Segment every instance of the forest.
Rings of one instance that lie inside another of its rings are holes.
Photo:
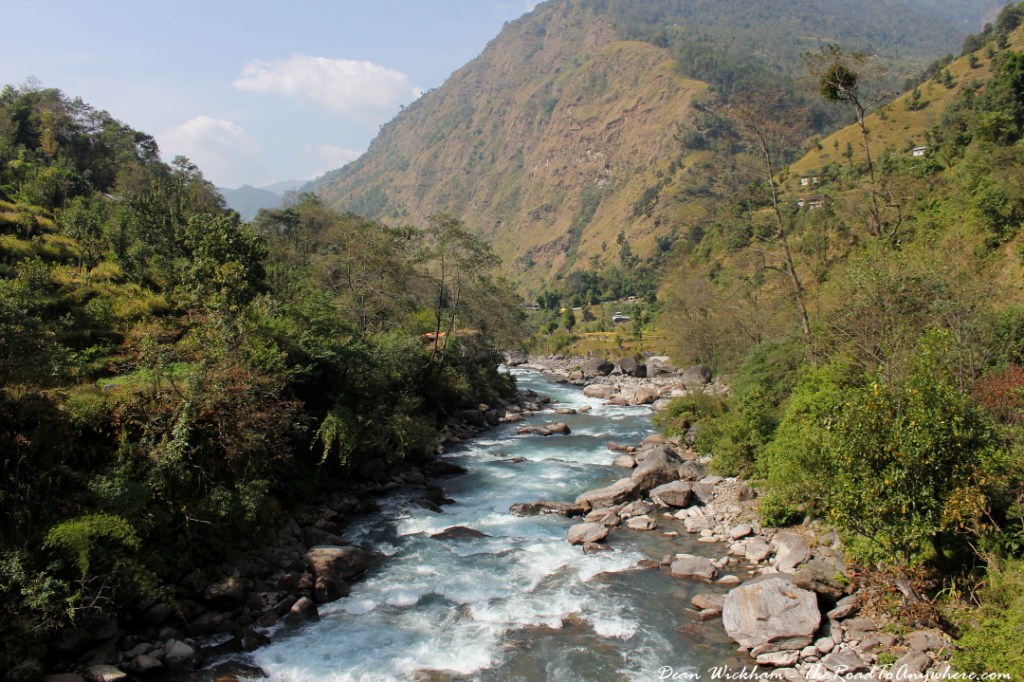
[[[353,480],[374,480],[390,462],[433,456],[448,418],[463,407],[496,401],[515,391],[509,378],[497,373],[497,349],[519,344],[521,303],[494,273],[490,247],[453,216],[435,215],[427,226],[394,228],[328,209],[313,195],[302,195],[286,209],[265,212],[250,224],[242,223],[188,159],[162,163],[154,139],[59,91],[29,84],[0,92],[0,449],[2,459],[0,542],[0,667],[7,669],[62,627],[82,626],[122,609],[140,595],[160,595],[183,573],[228,557],[247,538],[257,539],[274,517],[324,491],[345,491]]]

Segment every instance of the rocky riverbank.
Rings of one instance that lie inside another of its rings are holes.
[[[557,355],[540,357],[510,354],[507,358],[508,365],[533,369],[560,377],[562,381],[583,387],[585,396],[606,400],[611,405],[650,405],[655,412],[664,409],[672,399],[697,392],[720,395],[728,395],[728,387],[715,378],[709,368],[701,365],[679,368],[671,364],[667,356],[651,356],[639,362],[632,358],[609,359],[597,357],[569,358]]]
[[[27,660],[6,675],[10,682],[109,682],[156,679],[189,680],[204,664],[228,654],[251,651],[270,643],[269,629],[281,623],[299,623],[319,618],[319,607],[348,595],[350,584],[384,556],[344,540],[345,527],[355,518],[379,509],[373,498],[401,491],[413,504],[437,511],[449,501],[442,486],[445,477],[463,472],[462,468],[436,458],[423,462],[396,462],[374,480],[352,484],[346,491],[322,495],[307,506],[280,517],[274,531],[229,562],[215,567],[197,568],[160,593],[140,600],[117,618],[81,624],[79,628],[64,632],[35,658]],[[463,411],[446,426],[437,454],[498,424],[523,420],[523,415],[543,410],[550,400],[531,391],[521,391],[515,400]],[[202,678],[228,682],[264,676],[260,669],[235,662],[221,666]]]
[[[682,522],[683,532],[697,536],[697,541],[720,550],[716,559],[682,552],[665,557],[656,566],[678,579],[701,581],[721,589],[694,597],[691,605],[698,620],[718,622],[755,665],[773,669],[776,676],[791,680],[830,680],[853,674],[859,679],[921,679],[947,671],[951,642],[938,628],[907,631],[877,614],[868,618],[862,610],[870,600],[870,589],[860,589],[835,534],[818,521],[787,529],[764,527],[757,512],[757,491],[738,479],[707,475],[705,461],[683,443],[654,435],[633,448],[609,443],[611,464],[624,469],[624,476],[605,488],[582,492],[573,502],[544,500],[513,505],[509,512],[523,516],[548,512],[582,519],[567,532],[567,540],[588,552],[601,551],[620,532],[660,532],[677,537],[680,531],[659,529],[659,522],[676,528]],[[656,373],[653,377],[629,375],[620,364],[605,360],[533,359],[524,364],[584,385],[588,395],[610,399],[647,390],[661,394],[656,401],[628,404],[655,404],[671,395],[700,390],[726,393],[727,389],[698,368]],[[611,389],[607,394],[593,391],[594,386]],[[609,364],[617,368],[602,373]]]

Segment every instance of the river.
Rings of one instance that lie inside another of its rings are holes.
[[[469,469],[467,474],[443,480],[447,495],[457,501],[438,513],[418,507],[400,495],[382,500],[382,510],[348,527],[345,538],[389,556],[353,586],[351,596],[322,607],[319,622],[278,627],[271,645],[252,653],[252,660],[276,682],[320,682],[455,679],[508,681],[655,680],[669,667],[677,674],[698,673],[707,680],[710,666],[742,665],[718,623],[699,624],[689,605],[691,595],[716,588],[670,578],[666,571],[637,569],[638,561],[680,551],[711,556],[717,551],[692,540],[677,521],[658,514],[659,529],[648,533],[616,528],[607,540],[612,550],[587,555],[566,541],[566,530],[574,521],[559,516],[515,517],[507,512],[512,503],[548,499],[572,501],[578,494],[622,477],[623,471],[612,467],[608,441],[635,444],[652,432],[651,413],[647,407],[613,407],[583,396],[577,387],[558,384],[539,372],[513,369],[520,386],[548,395],[561,407],[593,407],[590,413],[557,416],[550,412],[528,416],[526,424],[565,421],[573,432],[566,436],[515,435],[522,423],[503,425],[448,453],[446,458]],[[487,537],[436,539],[430,536],[453,526],[473,527]]]

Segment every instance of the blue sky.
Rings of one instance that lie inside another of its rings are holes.
[[[280,181],[309,179],[344,164],[364,151],[379,128],[421,92],[440,86],[452,72],[480,53],[506,22],[534,9],[535,0],[328,0],[248,1],[150,0],[120,1],[43,0],[6,2],[3,11],[5,30],[0,46],[0,84],[20,85],[33,76],[46,87],[56,87],[157,138],[164,156],[186,155],[200,166],[207,178],[221,186],[265,185]]]

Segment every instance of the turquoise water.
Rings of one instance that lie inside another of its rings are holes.
[[[468,474],[443,480],[447,495],[457,501],[438,514],[421,508],[399,495],[382,501],[382,512],[347,528],[346,538],[389,556],[353,587],[351,596],[321,608],[321,620],[298,627],[284,625],[273,634],[273,644],[252,654],[253,661],[280,682],[380,681],[413,679],[534,680],[662,680],[663,669],[699,672],[706,679],[709,666],[734,663],[731,646],[718,624],[698,624],[688,602],[693,593],[711,588],[670,578],[665,571],[637,569],[640,559],[659,559],[672,552],[713,553],[690,539],[676,521],[658,515],[659,530],[646,533],[618,529],[609,536],[610,551],[587,555],[566,541],[565,532],[574,521],[557,516],[517,517],[507,514],[510,504],[545,499],[572,501],[580,492],[609,483],[625,473],[608,465],[615,455],[606,448],[609,441],[634,444],[653,431],[647,407],[613,407],[583,396],[578,388],[554,383],[533,371],[513,370],[521,386],[552,397],[560,407],[593,407],[588,414],[556,415],[552,411],[530,416],[525,424],[565,421],[572,430],[571,436],[516,436],[518,424],[504,425],[445,456],[468,469]],[[468,526],[488,536],[466,539],[433,539],[429,536],[454,526]],[[666,530],[678,530],[680,537],[664,536]]]

